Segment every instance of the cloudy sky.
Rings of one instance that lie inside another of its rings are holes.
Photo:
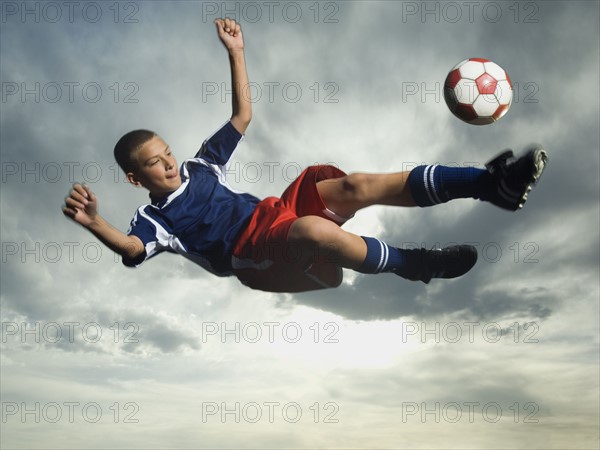
[[[599,2],[511,2],[135,2],[2,2],[0,23],[1,103],[1,353],[2,447],[13,448],[598,448],[599,360]],[[226,14],[242,22],[255,118],[229,169],[230,184],[261,197],[281,193],[301,168],[314,163],[334,163],[345,171],[394,172],[425,162],[481,166],[498,151],[541,141],[550,153],[550,165],[523,210],[512,214],[472,200],[461,200],[427,209],[367,208],[344,227],[351,232],[380,237],[391,244],[428,246],[468,241],[479,249],[479,262],[469,274],[457,280],[413,283],[388,274],[368,276],[346,271],[342,287],[296,296],[248,290],[234,278],[216,278],[179,256],[164,254],[136,269],[127,269],[89,233],[63,217],[60,207],[73,181],[86,181],[97,195],[101,215],[125,232],[136,208],[147,201],[146,193],[123,183],[112,157],[112,148],[123,132],[142,127],[156,130],[170,143],[179,162],[196,152],[202,141],[230,117],[229,62],[211,21]],[[472,126],[455,119],[444,103],[440,88],[449,69],[469,56],[489,58],[506,69],[516,86],[510,112],[495,125]]]

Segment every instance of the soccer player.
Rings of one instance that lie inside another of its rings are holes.
[[[97,198],[89,188],[76,183],[65,201],[64,214],[86,228],[111,249],[121,255],[125,266],[135,267],[164,251],[181,254],[217,276],[234,276],[251,288],[274,292],[297,292],[338,286],[342,280],[342,267],[369,274],[392,272],[406,279],[429,283],[432,278],[454,278],[466,274],[476,263],[477,253],[473,246],[459,245],[433,250],[396,248],[373,237],[359,236],[344,230],[340,227],[359,210],[373,204],[428,207],[458,198],[472,198],[486,201],[506,210],[515,211],[522,207],[532,187],[538,180],[546,166],[547,154],[540,145],[532,145],[517,159],[509,149],[493,159],[482,169],[473,167],[457,168],[434,165],[419,166],[410,171],[386,174],[346,173],[331,165],[319,165],[306,168],[280,197],[268,197],[261,200],[250,194],[238,192],[229,186],[226,179],[226,165],[242,139],[252,117],[251,101],[241,93],[248,84],[242,32],[239,23],[227,18],[215,20],[218,35],[229,55],[233,90],[231,118],[203,143],[197,154],[179,167],[168,144],[152,131],[136,130],[125,134],[117,143],[114,150],[115,157],[130,183],[149,190],[150,203],[137,209],[127,235],[107,223],[98,212]]]

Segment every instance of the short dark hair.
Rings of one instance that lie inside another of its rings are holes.
[[[125,173],[132,172],[136,169],[132,156],[134,152],[138,150],[145,143],[157,135],[155,132],[143,129],[134,130],[127,133],[121,137],[115,146],[114,151],[114,156],[118,164]]]

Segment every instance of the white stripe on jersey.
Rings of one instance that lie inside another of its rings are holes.
[[[142,216],[153,224],[156,228],[156,235],[157,241],[149,242],[146,246],[146,260],[157,252],[162,249],[170,249],[183,256],[204,268],[206,270],[218,276],[227,276],[227,274],[220,274],[215,272],[208,259],[196,254],[189,253],[185,247],[177,237],[169,233],[155,220],[146,213],[143,209],[145,207],[140,207],[138,211]]]
[[[244,193],[244,191],[237,190],[230,186],[226,179],[226,174],[223,170],[226,166],[221,166],[214,164],[209,163],[201,158],[193,158],[184,161],[184,172],[189,179],[189,173],[187,170],[186,163],[191,162],[199,163],[204,165],[209,168],[215,173],[220,184],[225,187],[232,192],[238,194]]]
[[[143,206],[138,209],[138,213],[143,217],[154,225],[156,229],[156,242],[151,242],[146,245],[146,259],[150,258],[153,254],[157,252],[163,248],[170,248],[169,242],[173,236],[166,231],[161,225],[144,211],[145,206]]]
[[[171,202],[185,191],[189,182],[189,176],[188,179],[183,182],[182,183],[178,189],[170,194],[167,198],[166,202],[162,206],[161,204],[161,208],[165,207],[171,203]]]

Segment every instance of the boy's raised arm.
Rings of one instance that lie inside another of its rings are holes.
[[[231,70],[232,88],[233,93],[232,98],[232,114],[231,121],[233,126],[242,134],[244,134],[252,118],[252,109],[249,91],[249,83],[246,68],[244,53],[244,45],[241,27],[238,23],[231,19],[215,19],[218,34],[220,39],[228,51]]]
[[[135,236],[129,236],[116,229],[102,218],[97,211],[97,201],[96,197],[88,187],[79,184],[75,184],[70,194],[66,199],[63,209],[63,214],[81,225],[87,229],[109,248],[123,257],[129,259],[133,259],[145,251],[144,246],[141,240]]]

